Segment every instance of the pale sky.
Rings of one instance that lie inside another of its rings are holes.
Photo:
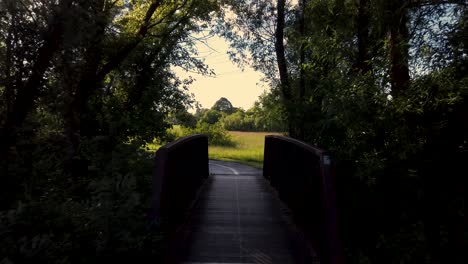
[[[184,78],[191,75],[195,80],[190,86],[189,91],[195,95],[195,99],[200,103],[203,108],[211,108],[214,103],[222,97],[226,97],[235,107],[241,107],[246,110],[252,107],[257,98],[267,87],[261,80],[263,75],[259,72],[254,71],[251,67],[246,66],[243,71],[231,62],[227,54],[228,44],[224,39],[216,36],[206,40],[207,46],[201,43],[197,44],[199,55],[205,57],[205,62],[216,74],[216,76],[207,77],[197,74],[185,72],[182,68],[177,68],[173,69],[179,77]]]

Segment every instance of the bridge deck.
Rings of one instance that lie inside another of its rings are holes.
[[[279,263],[283,264],[294,263],[313,263],[307,253],[309,251],[298,234],[290,223],[287,213],[271,190],[268,183],[261,175],[261,171],[251,167],[235,163],[216,161],[210,161],[210,170],[212,174],[203,188],[186,227],[188,235],[186,246],[182,249],[183,263]]]

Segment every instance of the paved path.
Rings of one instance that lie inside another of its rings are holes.
[[[183,257],[183,263],[258,263],[265,264],[276,263],[280,264],[297,263],[311,263],[310,259],[303,256],[304,249],[301,241],[288,223],[288,218],[278,200],[271,190],[267,181],[262,178],[260,170],[247,166],[230,162],[210,161],[210,177],[200,193],[199,199],[193,210],[192,215],[186,227],[189,233],[186,245],[180,252]]]

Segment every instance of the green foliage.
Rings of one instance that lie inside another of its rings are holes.
[[[268,93],[263,93],[255,103],[253,108],[249,109],[246,114],[253,120],[255,131],[282,132],[286,131],[287,127],[285,117],[285,111],[283,106],[281,103],[281,97],[278,90],[273,89]]]
[[[445,1],[334,1],[310,0],[286,6],[285,40],[288,69],[291,97],[289,103],[279,91],[275,54],[275,1],[225,1],[238,16],[228,16],[212,30],[232,41],[231,58],[240,64],[251,61],[255,69],[262,71],[273,90],[262,96],[251,110],[236,110],[228,100],[220,99],[211,110],[199,109],[196,122],[185,110],[194,101],[185,91],[193,79],[181,80],[171,70],[173,65],[204,74],[211,72],[195,51],[195,40],[189,34],[203,31],[219,9],[219,2],[210,0],[164,1],[27,1],[5,0],[0,2],[0,171],[2,178],[0,189],[0,261],[18,263],[69,263],[140,262],[147,258],[157,260],[162,251],[163,231],[149,224],[145,216],[149,203],[152,157],[141,148],[156,138],[158,145],[188,134],[203,133],[209,136],[211,156],[260,163],[260,146],[250,149],[224,129],[275,131],[284,131],[288,124],[307,142],[329,150],[336,160],[339,201],[348,263],[468,263],[461,253],[468,245],[467,224],[466,167],[468,148],[467,10],[460,0],[448,5]],[[394,70],[404,70],[408,62],[412,72],[407,91],[396,91]],[[169,128],[173,123],[191,127]]]
[[[462,175],[465,170],[459,161],[466,159],[466,143],[467,138],[466,113],[467,84],[466,77],[457,77],[456,68],[448,68],[442,71],[436,71],[414,80],[410,90],[403,96],[392,98],[382,89],[378,80],[369,75],[353,76],[352,81],[331,71],[316,83],[316,88],[307,99],[305,118],[309,121],[305,125],[307,140],[330,151],[337,162],[340,204],[345,242],[350,260],[357,263],[366,259],[371,263],[417,263],[422,259],[428,259],[428,263],[435,262],[438,256],[429,252],[449,249],[448,239],[461,246],[467,244],[466,233],[460,234],[450,227],[454,222],[462,221],[463,216],[457,214],[463,210],[456,201],[465,201],[467,197],[458,186],[466,184],[466,180]]]
[[[208,136],[209,144],[211,146],[235,146],[236,143],[226,130],[222,126],[220,123],[211,124],[200,122],[193,128],[176,125],[168,129],[166,135],[162,139],[157,139],[151,144],[147,145],[148,150],[156,150],[160,146],[171,142],[179,138],[195,134],[204,134]]]
[[[213,125],[217,123],[220,119],[222,117],[222,113],[216,110],[212,109],[205,111],[204,113],[199,120],[199,122]]]
[[[235,110],[235,109],[231,103],[227,98],[223,97],[220,98],[220,99],[215,102],[211,109],[216,111],[228,114],[232,114]]]
[[[364,250],[368,250],[372,263],[415,263],[424,258],[433,261],[437,256],[429,253],[436,242],[442,248],[447,248],[448,232],[454,235],[458,232],[450,228],[450,221],[461,221],[462,216],[455,213],[465,210],[453,204],[466,199],[466,195],[456,186],[466,184],[466,180],[462,175],[465,168],[458,162],[466,158],[466,137],[467,133],[466,120],[466,80],[455,81],[449,72],[435,73],[415,81],[411,91],[406,97],[387,100],[385,94],[372,93],[372,85],[363,83],[353,89],[342,87],[337,94],[346,93],[336,99],[340,100],[327,106],[324,116],[333,116],[333,119],[324,119],[319,127],[323,132],[314,136],[315,140],[334,153],[340,168],[340,188],[344,229],[351,256],[362,254]],[[451,242],[466,246],[466,234],[453,237]],[[430,219],[438,215],[438,220]],[[433,236],[439,236],[435,241]]]
[[[138,146],[127,144],[119,144],[110,154],[103,151],[108,147],[105,139],[86,140],[83,145],[83,150],[93,162],[90,166],[92,175],[83,175],[78,179],[63,178],[60,164],[63,160],[63,141],[55,135],[55,140],[43,139],[45,143],[34,148],[34,183],[31,187],[29,199],[23,199],[16,202],[16,206],[10,209],[0,211],[0,239],[2,243],[0,255],[14,263],[95,263],[106,261],[121,263],[138,260],[143,261],[147,257],[157,258],[161,254],[162,231],[150,225],[146,217],[151,195],[152,157],[144,151],[138,150]]]
[[[298,1],[298,6],[286,6],[285,38],[280,40],[286,44],[288,88],[279,84],[275,59],[271,59],[277,40],[273,30],[277,16],[273,1],[251,1],[248,5],[241,1],[229,1],[238,17],[229,21],[237,31],[227,36],[238,55],[248,49],[252,55],[253,65],[262,71],[273,88],[279,88],[292,94],[283,93],[274,102],[280,106],[275,116],[289,116],[287,121],[292,135],[331,152],[337,167],[338,198],[347,263],[466,263],[468,258],[460,249],[468,247],[467,209],[464,205],[468,198],[462,186],[467,186],[466,169],[468,133],[467,60],[467,40],[466,6],[458,1],[347,1],[332,1],[316,0]],[[240,117],[236,116],[225,123],[238,125]]]
[[[227,130],[234,131],[252,131],[255,129],[253,119],[246,115],[244,111],[240,110],[239,110],[234,113],[230,115],[225,116],[222,120],[223,127]]]
[[[203,29],[218,9],[218,2],[209,0],[167,1],[72,1],[68,0],[48,1],[0,1],[0,173],[2,180],[0,187],[0,263],[118,263],[160,261],[165,233],[156,225],[151,224],[146,216],[150,203],[153,157],[141,148],[156,138],[167,139],[166,130],[170,125],[168,116],[172,112],[181,124],[196,126],[185,111],[194,101],[186,90],[192,79],[180,80],[172,70],[172,66],[178,66],[204,74],[209,72],[207,66],[196,56],[195,41],[190,35]]]
[[[210,145],[225,146],[234,146],[236,143],[223,127],[220,123],[211,124],[200,122],[199,122],[195,128],[190,130],[190,134],[204,134],[208,136],[208,140]]]
[[[190,113],[185,109],[181,110],[179,110],[174,112],[169,115],[169,120],[168,122],[173,125],[179,125],[192,128],[196,126],[197,120],[195,116]]]
[[[261,95],[252,108],[247,111],[230,106],[231,111],[215,112],[214,108],[219,108],[217,105],[219,101],[223,101],[222,98],[209,110],[204,111],[199,121],[202,122],[213,124],[217,122],[221,123],[226,130],[235,131],[268,131],[272,132],[285,131],[284,110],[279,102],[279,96],[272,92],[272,93]]]

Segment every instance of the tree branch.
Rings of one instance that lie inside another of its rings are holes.
[[[154,14],[158,7],[159,8],[161,6],[162,2],[162,0],[153,0],[153,2],[148,9],[146,13],[145,17],[138,33],[139,35],[143,37],[146,35],[151,18]]]
[[[178,6],[171,10],[171,11],[168,15],[163,17],[154,23],[148,26],[148,29],[150,29],[162,23],[167,18],[173,16],[176,12],[182,8],[187,4],[188,0],[184,0],[184,2],[179,6]]]
[[[19,2],[23,7],[25,10],[29,15],[36,26],[38,25],[37,20],[35,17],[33,13],[27,5],[21,0]]]
[[[111,71],[117,67],[130,53],[133,49],[137,47],[140,42],[144,39],[148,32],[148,26],[150,22],[151,18],[155,12],[162,4],[162,0],[153,0],[145,15],[145,17],[140,28],[137,33],[134,41],[132,41],[125,46],[114,56],[98,71],[97,76],[97,80],[103,80],[106,75]]]

